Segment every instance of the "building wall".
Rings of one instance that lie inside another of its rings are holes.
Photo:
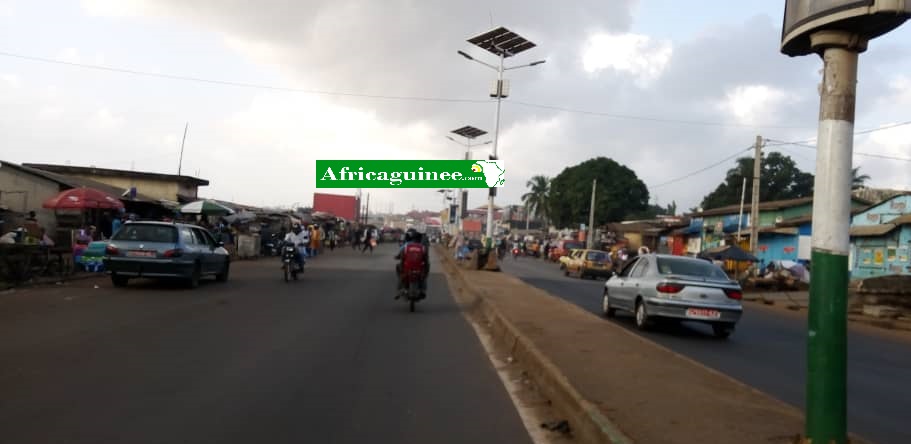
[[[871,237],[853,237],[851,245],[851,278],[858,279],[896,274],[911,275],[911,226],[905,225],[883,236]]]
[[[0,167],[0,203],[8,207],[10,211],[26,215],[30,211],[35,211],[39,223],[51,233],[56,229],[56,217],[54,211],[40,207],[44,201],[55,196],[60,193],[61,189],[58,183],[8,167]],[[12,226],[2,227],[7,230],[17,228]]]
[[[172,201],[178,201],[178,194],[181,190],[181,186],[175,181],[166,181],[137,178],[101,176],[83,174],[72,176],[97,181],[126,191],[132,187],[137,187],[137,192],[156,199],[162,199]],[[189,196],[195,196],[195,188],[192,192],[188,192],[184,187],[184,193],[189,193]]]
[[[874,225],[882,223],[886,223],[904,214],[911,212],[911,196],[904,195],[895,197],[874,207],[863,213],[855,215],[852,219],[852,225]]]
[[[797,261],[798,257],[799,243],[799,236],[774,233],[760,233],[758,246],[756,255],[762,264],[767,264],[771,261],[782,260],[786,260]]]

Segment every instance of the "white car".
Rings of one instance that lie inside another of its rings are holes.
[[[619,273],[614,275],[605,283],[602,306],[605,316],[612,317],[618,309],[634,313],[636,326],[640,329],[647,329],[655,319],[704,322],[711,325],[716,336],[720,338],[727,338],[733,331],[742,314],[742,289],[738,283],[730,279],[720,267],[703,259],[668,255],[648,254],[632,259]]]

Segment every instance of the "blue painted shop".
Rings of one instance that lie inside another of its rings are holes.
[[[852,218],[850,259],[851,275],[852,279],[859,279],[889,275],[911,275],[911,194],[904,194],[889,199],[858,213]]]

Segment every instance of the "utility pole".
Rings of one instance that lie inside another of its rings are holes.
[[[747,178],[744,176],[742,186],[742,196],[740,206],[739,216],[738,221],[737,241],[739,245],[741,240],[742,220],[744,207],[745,197]],[[738,248],[740,247],[738,244]]]
[[[847,418],[847,339],[847,306],[849,235],[851,207],[852,161],[858,55],[866,46],[866,40],[845,32],[833,31],[821,31],[810,36],[814,47],[822,49],[824,66],[819,115],[817,166],[814,187],[812,249],[813,278],[811,282],[808,321],[808,363],[806,424],[808,438],[821,442],[845,442]]]
[[[178,176],[182,175],[181,174],[182,168],[182,162],[184,150],[184,147],[188,129],[188,121],[185,126],[185,132],[184,130],[181,146],[179,158]]]
[[[596,193],[596,185],[597,179],[593,179],[592,186],[592,193],[590,207],[590,211],[588,232],[586,238],[586,244],[588,249],[593,249],[594,220],[595,211]]]
[[[751,215],[750,251],[755,256],[757,253],[758,245],[759,223],[760,180],[762,156],[762,136],[756,135],[755,147],[752,192]]]
[[[367,193],[367,196],[365,210],[364,221],[365,225],[369,223],[369,209],[370,197],[370,193]]]

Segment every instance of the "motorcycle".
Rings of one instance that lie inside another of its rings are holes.
[[[297,268],[296,258],[298,251],[294,245],[289,243],[283,243],[282,250],[282,268],[285,282],[289,282],[289,279],[298,280],[298,274],[303,271],[303,265],[299,272]]]
[[[409,303],[409,312],[415,312],[415,306],[417,302],[425,297],[421,290],[422,274],[420,270],[411,270],[403,276],[402,276],[400,264],[396,266],[396,271],[398,278],[403,280],[399,290],[399,294],[400,298],[404,299]]]
[[[514,260],[517,260],[518,256],[521,254],[521,250],[517,247],[516,247],[512,249],[512,252]]]
[[[263,246],[263,250],[267,256],[278,256],[280,253],[280,246],[282,242],[278,234],[272,234],[269,239],[267,239]]]

